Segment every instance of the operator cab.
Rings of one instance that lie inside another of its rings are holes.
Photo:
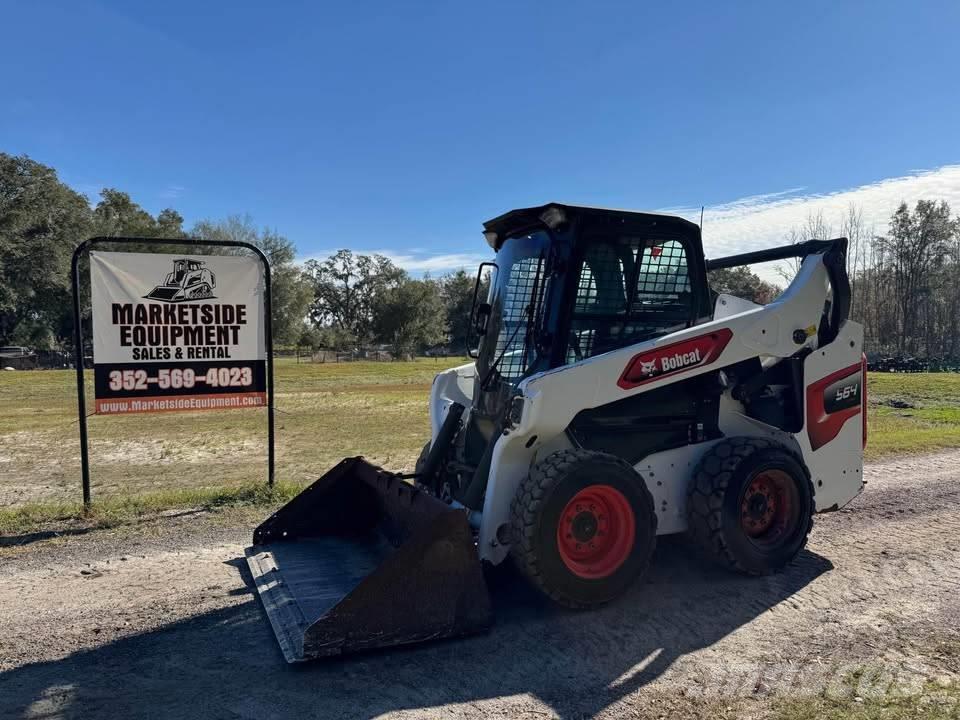
[[[166,284],[171,285],[180,285],[186,275],[203,269],[204,263],[195,260],[185,259],[178,259],[174,261],[174,271],[168,275]],[[191,284],[197,282],[200,278],[196,278],[192,280]]]
[[[182,259],[174,260],[174,270],[168,278],[166,283],[170,285],[175,284],[180,284],[186,272],[186,260]]]
[[[491,270],[490,289],[486,302],[475,304],[474,325],[480,341],[477,356],[478,383],[475,390],[474,407],[490,417],[499,413],[515,385],[527,375],[580,361],[622,347],[653,339],[707,320],[712,312],[699,226],[680,217],[551,203],[543,206],[514,210],[484,223],[484,236],[497,254]]]

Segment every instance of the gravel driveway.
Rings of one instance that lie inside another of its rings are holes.
[[[918,689],[926,679],[959,680],[958,656],[944,651],[960,642],[960,450],[868,465],[866,492],[843,511],[818,517],[808,548],[785,574],[754,580],[733,575],[697,560],[680,539],[662,539],[649,580],[612,606],[590,613],[567,613],[550,606],[509,572],[499,572],[492,587],[497,623],[490,635],[297,667],[286,666],[250,586],[242,552],[250,531],[195,517],[168,518],[147,530],[101,532],[0,550],[0,718],[206,718],[467,717],[711,717],[729,712],[762,715],[773,698],[805,692],[845,692],[850,672],[862,669],[859,692]]]

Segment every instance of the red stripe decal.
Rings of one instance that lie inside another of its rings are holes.
[[[865,353],[861,356],[862,388],[862,448],[866,448],[868,437],[868,428],[867,424],[868,420],[867,411],[867,397],[868,389],[867,378],[868,362]]]
[[[861,361],[837,371],[809,385],[806,392],[808,438],[812,449],[816,450],[830,442],[838,435],[845,422],[861,413],[863,406],[864,377]]]
[[[729,342],[733,334],[729,328],[721,328],[709,333],[656,348],[635,355],[628,363],[618,382],[620,388],[631,389],[647,383],[711,364],[718,358]]]

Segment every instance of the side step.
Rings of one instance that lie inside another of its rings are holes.
[[[466,515],[359,457],[342,461],[256,529],[253,547],[246,549],[247,559],[259,595],[287,662],[291,662],[485,631],[492,623],[491,605]]]

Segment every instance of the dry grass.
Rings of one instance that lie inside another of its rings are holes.
[[[71,501],[64,502],[56,501],[31,503],[0,509],[0,548],[31,540],[31,536],[36,533],[53,536],[77,531],[117,527],[157,517],[166,511],[178,511],[188,509],[192,513],[221,512],[237,508],[272,508],[287,502],[300,492],[301,486],[288,483],[280,483],[271,488],[263,483],[254,483],[226,488],[188,488],[159,491],[126,497],[112,496],[98,499],[87,509],[81,502]],[[265,510],[262,515],[266,516],[270,511]]]
[[[266,412],[248,409],[219,412],[89,417],[93,497],[107,518],[130,517],[164,508],[272,500],[250,492],[264,482],[266,469]],[[300,364],[283,360],[277,362],[277,479],[293,490],[313,480],[345,456],[361,455],[391,470],[410,470],[429,433],[427,398],[434,373],[462,361],[423,359],[406,363]],[[0,372],[0,526],[0,534],[36,522],[77,515],[80,492],[79,453],[74,375],[71,371]],[[960,375],[940,374],[893,375],[876,373],[870,377],[870,440],[867,459],[893,454],[960,446]],[[913,407],[891,407],[899,402]]]
[[[391,469],[410,469],[430,432],[426,401],[434,373],[461,361],[425,359],[407,363],[298,364],[286,361],[277,362],[277,479],[298,486],[315,479],[343,457],[361,454]],[[207,490],[243,487],[266,479],[266,411],[249,409],[212,412],[89,417],[92,492],[95,499],[155,495],[174,490]],[[76,501],[80,493],[79,452],[74,375],[68,371],[0,373],[0,500],[0,507],[32,503]]]
[[[938,683],[929,681],[919,691],[907,693],[887,692],[862,696],[857,691],[857,677],[851,677],[845,690],[837,696],[820,695],[816,696],[785,699],[774,704],[771,720],[957,720],[960,716],[960,689],[955,682]]]

